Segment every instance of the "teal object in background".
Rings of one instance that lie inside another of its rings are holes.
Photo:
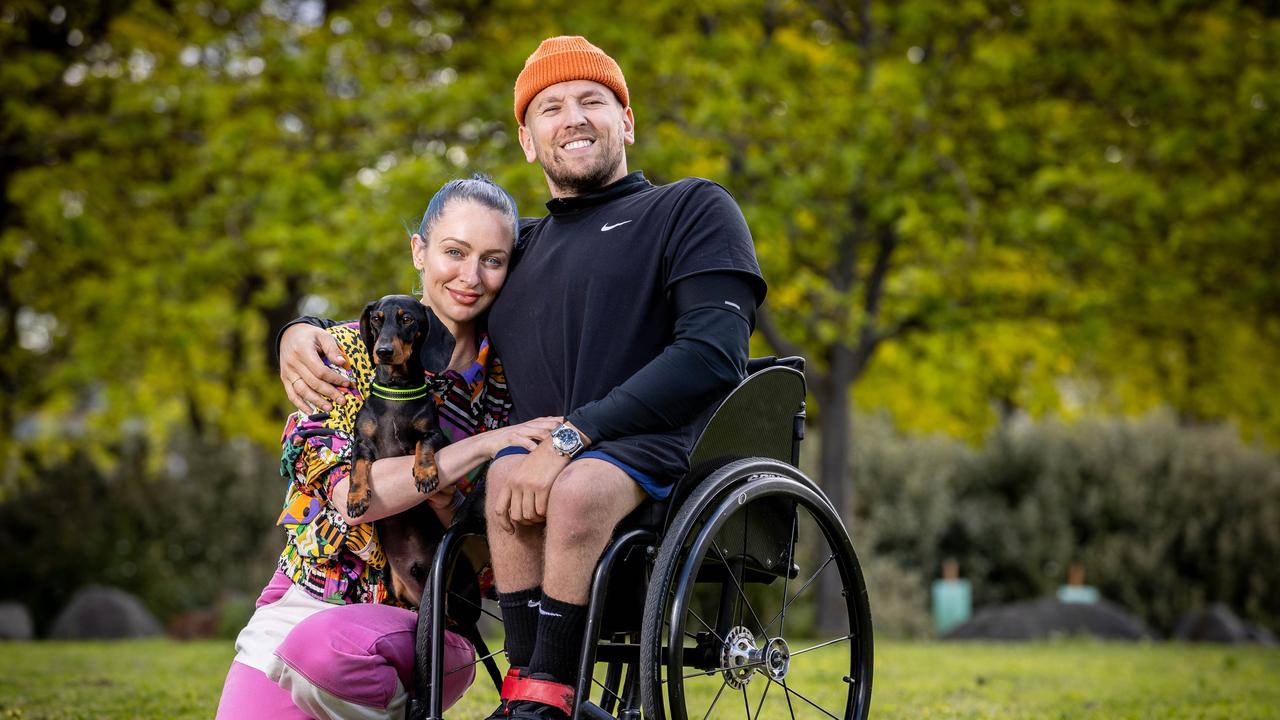
[[[1057,597],[1060,602],[1067,603],[1090,604],[1098,602],[1100,598],[1100,593],[1096,588],[1085,584],[1085,567],[1082,561],[1072,561],[1069,567],[1067,584],[1060,587],[1057,592]]]
[[[972,612],[972,594],[970,581],[963,579],[940,579],[932,582],[932,611],[936,634],[941,635],[968,619]]]
[[[1090,604],[1098,602],[1100,598],[1100,593],[1095,587],[1082,585],[1065,585],[1058,588],[1057,595],[1058,600],[1064,603],[1069,603]]]

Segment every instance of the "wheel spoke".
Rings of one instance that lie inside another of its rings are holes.
[[[747,553],[747,547],[748,527],[751,514],[749,507],[744,507],[742,514],[743,519],[741,544],[742,556],[739,565],[739,573],[737,585],[739,593],[739,604],[746,602],[750,610],[750,605],[745,596],[745,572]],[[745,620],[739,607],[738,616],[739,620]],[[743,694],[745,702],[746,695],[744,686]],[[752,615],[756,616],[753,608]],[[759,623],[758,616],[755,622]],[[749,703],[747,710],[749,714]]]
[[[744,703],[744,709],[746,713],[745,717],[750,719],[750,709],[749,700],[747,694],[746,685],[742,685],[740,689],[741,689],[742,696]]]
[[[727,686],[727,682],[722,680],[722,684],[716,695],[704,716],[703,720],[707,720],[710,716],[711,712],[721,696],[724,690]]]
[[[728,668],[715,668],[710,670],[701,670],[681,676],[680,680],[686,680],[699,677],[703,677],[717,674],[718,673],[722,673]]]
[[[828,646],[844,641],[853,639],[855,636],[854,632],[843,637],[837,638],[812,646],[789,653],[791,657],[799,655]]]
[[[592,681],[595,685],[599,686],[602,691],[612,696],[620,705],[622,702],[622,697],[610,689],[598,680],[596,680],[593,676]]]
[[[785,693],[784,697],[787,703],[788,710],[792,720],[795,720],[794,708],[789,693]],[[786,691],[786,687],[785,678],[780,682]],[[770,679],[771,683],[775,682],[771,677]]]
[[[751,613],[762,633],[765,629],[749,600],[746,597],[745,592],[741,584],[731,571],[728,574],[731,580],[733,580],[740,599]],[[725,564],[728,565],[728,558],[721,548],[713,541],[712,546]],[[745,562],[743,566],[745,569]]]
[[[779,636],[785,637],[785,611],[789,603],[787,599],[789,579],[791,568],[794,564],[794,556],[797,537],[797,528],[799,509],[797,505],[793,503],[792,510],[792,524],[789,539],[789,545],[787,565],[783,574],[783,604],[779,614]],[[767,636],[769,628],[765,628],[763,633]],[[770,624],[771,628],[773,620]]]
[[[722,644],[725,644],[725,640],[718,635],[713,627],[711,626],[704,620],[690,607],[686,608],[690,614],[702,624],[703,624],[716,640]],[[697,639],[695,635],[693,639]]]
[[[721,667],[715,668],[708,670],[701,670],[681,676],[680,680],[685,680],[693,678],[708,676],[734,669],[751,668],[764,666],[764,661],[758,661],[756,662],[746,663],[735,668]],[[659,684],[668,682],[668,680],[661,680]]]
[[[476,665],[494,657],[495,657],[504,651],[500,649],[484,656],[480,657],[475,660],[458,666],[446,672],[446,675],[452,674],[472,666]]]
[[[813,582],[824,569],[836,558],[836,554],[832,552],[817,570],[813,574],[779,611],[765,628],[765,630],[773,625],[779,618],[783,617],[790,604],[792,604]]]
[[[802,700],[811,706],[835,720],[840,720],[837,716],[818,705],[802,694],[790,688],[784,680],[780,683],[789,696],[793,695]],[[778,682],[771,679],[770,677],[770,682]]]
[[[468,605],[478,610],[482,613],[501,623],[503,620],[501,616],[491,611],[463,596],[456,593],[451,592],[450,597],[454,599],[459,600]]]
[[[726,642],[717,634],[714,628],[701,617],[697,613],[692,607],[686,606],[687,612],[691,615],[709,631],[716,640],[722,644]],[[684,635],[696,641],[697,638],[696,634],[686,631],[682,631]],[[663,627],[670,627],[670,620],[664,617],[663,622]],[[668,598],[674,598],[674,589],[668,590]]]
[[[772,687],[772,683],[770,683],[765,685],[765,689],[763,691],[754,716],[752,716],[752,720],[758,720],[760,715],[761,710],[770,688]]]

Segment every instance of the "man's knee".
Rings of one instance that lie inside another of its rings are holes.
[[[498,509],[496,505],[502,488],[515,476],[524,456],[505,456],[489,464],[485,477],[485,507],[487,517],[499,512],[504,512],[506,508]]]
[[[573,462],[560,474],[552,488],[548,501],[547,522],[549,535],[553,534],[563,541],[572,543],[610,535],[618,521],[636,507],[643,498],[643,494],[631,478],[615,466],[601,460],[589,459]]]

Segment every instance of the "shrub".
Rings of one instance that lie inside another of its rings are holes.
[[[1070,424],[1057,421],[1015,423],[996,432],[977,450],[946,438],[905,436],[894,432],[884,418],[859,418],[854,440],[855,542],[866,563],[868,557],[886,558],[924,583],[935,578],[943,558],[957,558],[963,575],[973,580],[975,606],[1049,594],[1066,580],[1066,569],[1074,560],[1085,564],[1088,583],[1167,633],[1182,613],[1222,601],[1247,618],[1273,628],[1280,626],[1280,572],[1259,558],[1280,558],[1280,459],[1275,452],[1246,445],[1231,427],[1180,424],[1171,414],[1159,413],[1136,419],[1093,419]]]
[[[87,583],[117,586],[137,596],[164,622],[180,611],[209,608],[230,592],[255,597],[270,576],[275,556],[283,544],[283,533],[274,527],[285,489],[274,456],[248,441],[205,442],[192,438],[175,441],[157,468],[150,465],[141,439],[119,446],[114,465],[104,466],[77,452],[66,462],[46,463],[35,457],[25,459],[39,470],[40,482],[0,503],[0,556],[6,557],[7,589],[0,599],[15,598],[31,608],[37,627],[43,630],[75,591]]]

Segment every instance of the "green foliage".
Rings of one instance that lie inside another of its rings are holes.
[[[278,460],[242,438],[220,447],[185,439],[163,455],[161,467],[147,468],[145,443],[135,437],[115,449],[121,458],[111,472],[103,472],[83,454],[75,454],[66,463],[45,467],[39,485],[12,502],[0,504],[0,548],[10,580],[5,597],[24,603],[31,611],[41,637],[75,591],[86,584],[114,585],[138,596],[165,624],[176,612],[218,608],[223,632],[237,633],[252,609],[243,607],[248,598],[255,597],[270,576],[285,534],[274,526],[285,488],[278,474]]]
[[[806,353],[829,405],[869,372],[858,394],[863,407],[889,408],[904,426],[979,438],[1007,408],[1046,412],[1131,411],[1166,403],[1195,418],[1231,418],[1274,441],[1280,418],[1265,397],[1277,379],[1276,215],[1280,186],[1274,153],[1280,92],[1273,68],[1280,53],[1280,23],[1249,5],[1078,3],[872,3],[854,10],[832,2],[650,3],[617,15],[579,4],[469,3],[84,3],[57,14],[37,2],[11,3],[0,17],[0,47],[5,55],[3,210],[0,241],[4,443],[48,440],[67,421],[85,422],[93,442],[110,443],[126,420],[141,419],[157,440],[179,426],[270,441],[282,407],[268,352],[273,329],[307,305],[342,316],[370,295],[410,286],[400,221],[417,217],[431,189],[449,176],[484,168],[512,187],[531,214],[546,195],[539,173],[520,158],[509,113],[511,80],[537,39],[554,32],[582,32],[610,50],[628,70],[640,138],[631,161],[659,182],[694,173],[721,181],[737,195],[754,229],[772,293],[763,328],[776,349]]]
[[[867,585],[874,627],[877,636],[899,639],[916,639],[932,637],[933,623],[929,608],[929,585],[924,574],[907,570],[898,564],[899,557],[859,552],[859,557],[865,581]]]
[[[247,594],[235,594],[227,597],[220,603],[217,609],[216,624],[216,637],[233,641],[245,627],[255,611],[255,599],[253,595]]]
[[[1069,425],[1057,422],[1015,424],[993,434],[977,451],[953,440],[899,436],[882,421],[864,420],[855,441],[854,460],[860,469],[860,492],[853,522],[855,542],[861,556],[887,560],[925,583],[937,577],[943,560],[953,558],[973,584],[975,606],[1044,596],[1066,582],[1068,564],[1078,560],[1086,567],[1088,584],[1167,634],[1182,614],[1220,600],[1249,620],[1280,628],[1280,588],[1273,568],[1257,559],[1280,555],[1280,456],[1242,443],[1231,427],[1185,427],[1163,413],[1137,420],[1085,420]],[[885,605],[900,600],[886,595]]]
[[[330,312],[349,313],[369,294],[412,287],[401,219],[414,219],[425,205],[428,192],[463,165],[462,138],[482,147],[489,131],[461,113],[439,112],[456,101],[449,87],[456,75],[441,58],[450,40],[431,26],[449,19],[406,6],[385,23],[378,7],[364,7],[309,23],[268,13],[299,7],[293,4],[229,7],[184,2],[170,11],[139,3],[113,9],[109,25],[92,36],[80,8],[70,9],[61,25],[87,35],[39,80],[67,97],[53,108],[37,102],[23,111],[62,112],[61,123],[26,123],[15,140],[48,145],[47,157],[6,171],[5,282],[17,302],[4,302],[11,324],[18,309],[44,324],[41,338],[11,326],[1,363],[23,382],[5,416],[41,452],[56,452],[58,429],[69,421],[84,423],[89,443],[114,443],[126,422],[142,422],[154,448],[163,451],[169,432],[183,428],[211,438],[243,434],[265,444],[275,435],[283,405],[267,352],[274,330],[297,313],[305,293],[334,293]],[[40,26],[29,7],[4,27]],[[30,482],[34,467],[17,467],[18,482]],[[44,56],[31,50],[20,62]]]

